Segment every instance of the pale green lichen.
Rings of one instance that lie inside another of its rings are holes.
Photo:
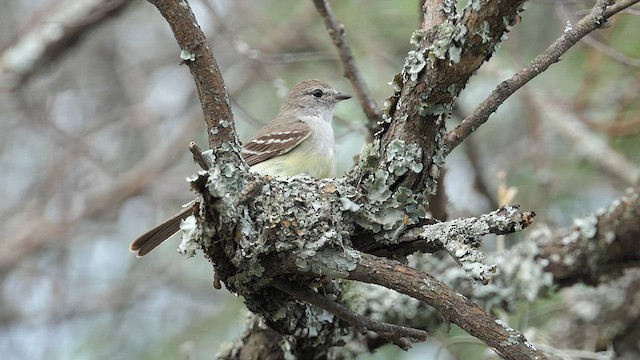
[[[409,189],[405,187],[400,187],[393,192],[390,187],[397,178],[410,172],[418,173],[422,171],[421,149],[415,144],[408,144],[401,140],[395,140],[387,145],[386,159],[384,163],[389,170],[379,169],[374,173],[369,175],[360,181],[362,190],[367,194],[367,201],[359,204],[358,208],[354,211],[358,225],[375,232],[378,240],[386,242],[391,241],[397,237],[396,233],[407,225],[412,224],[427,215],[425,197],[421,194],[415,194]]]
[[[341,203],[341,210],[344,211],[357,212],[361,207],[361,206],[345,196],[344,196],[339,198],[339,199]]]
[[[181,234],[181,242],[178,248],[178,252],[189,257],[193,257],[198,249],[199,249],[198,240],[202,237],[202,233],[200,228],[196,226],[196,220],[194,216],[190,216],[182,221],[180,226]]]
[[[373,203],[383,203],[393,194],[389,188],[387,180],[389,179],[389,173],[381,169],[371,176],[370,175],[367,181],[364,185],[364,187],[368,192],[369,196],[368,197],[369,201]]]
[[[460,47],[455,46],[451,46],[449,49],[449,56],[450,60],[454,63],[459,63],[461,58],[462,48]]]
[[[402,140],[396,139],[391,141],[387,147],[387,160],[389,171],[395,175],[398,176],[404,175],[407,171],[411,170],[415,173],[419,173],[423,170],[422,157],[422,149],[416,144],[407,144]]]
[[[187,50],[183,49],[180,53],[180,59],[184,61],[195,61],[196,56],[195,55],[195,54]]]
[[[416,81],[420,72],[426,66],[426,62],[424,57],[422,53],[418,51],[413,51],[413,50],[408,53],[404,64],[403,71],[408,74],[411,81]]]
[[[426,33],[426,31],[421,29],[418,29],[413,32],[411,37],[410,38],[410,43],[414,45],[418,48],[423,40]]]
[[[433,60],[438,59],[445,60],[449,51],[449,47],[451,46],[452,38],[456,31],[456,26],[450,22],[445,21],[439,25],[438,30],[438,37],[428,48],[428,57]]]
[[[442,9],[444,13],[451,15],[455,14],[456,6],[456,1],[452,0],[445,0],[442,4]]]
[[[418,105],[416,105],[416,109],[419,115],[424,117],[427,116],[437,115],[438,116],[448,113],[449,109],[449,106],[444,104],[437,104],[421,103]]]
[[[574,220],[574,225],[585,239],[592,239],[596,234],[598,230],[597,226],[598,224],[598,220],[597,216],[590,216]]]
[[[394,80],[388,83],[388,85],[392,86],[393,91],[397,93],[401,91],[402,85],[398,80],[398,77],[394,77]]]

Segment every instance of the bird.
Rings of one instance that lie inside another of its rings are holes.
[[[277,115],[266,125],[258,131],[256,135],[242,146],[241,156],[249,166],[251,171],[259,175],[276,177],[306,175],[319,179],[334,176],[334,135],[332,125],[333,113],[336,105],[341,101],[351,98],[350,95],[339,92],[324,81],[313,79],[303,81],[294,86],[283,102]],[[183,206],[182,210],[140,236],[130,246],[130,250],[136,253],[137,257],[142,257],[179,231],[182,220],[193,215],[195,200]]]

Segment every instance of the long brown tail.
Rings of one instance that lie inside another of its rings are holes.
[[[142,257],[151,251],[180,230],[180,225],[182,220],[193,214],[193,210],[195,202],[191,202],[184,207],[181,211],[164,221],[160,224],[138,237],[130,246],[130,250],[137,253],[137,257]]]

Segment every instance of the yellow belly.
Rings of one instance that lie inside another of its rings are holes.
[[[261,162],[251,167],[250,170],[260,175],[267,175],[276,177],[302,175],[308,175],[316,179],[334,177],[334,157],[333,150],[322,155],[318,154],[312,155],[306,152],[299,152],[295,149],[289,153]]]

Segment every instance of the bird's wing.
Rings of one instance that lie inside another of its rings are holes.
[[[292,150],[299,145],[312,134],[311,128],[305,123],[299,120],[291,120],[289,121],[281,121],[278,123],[273,122],[261,129],[255,137],[244,144],[241,153],[242,156],[249,166],[252,166],[276,156],[279,156]]]

